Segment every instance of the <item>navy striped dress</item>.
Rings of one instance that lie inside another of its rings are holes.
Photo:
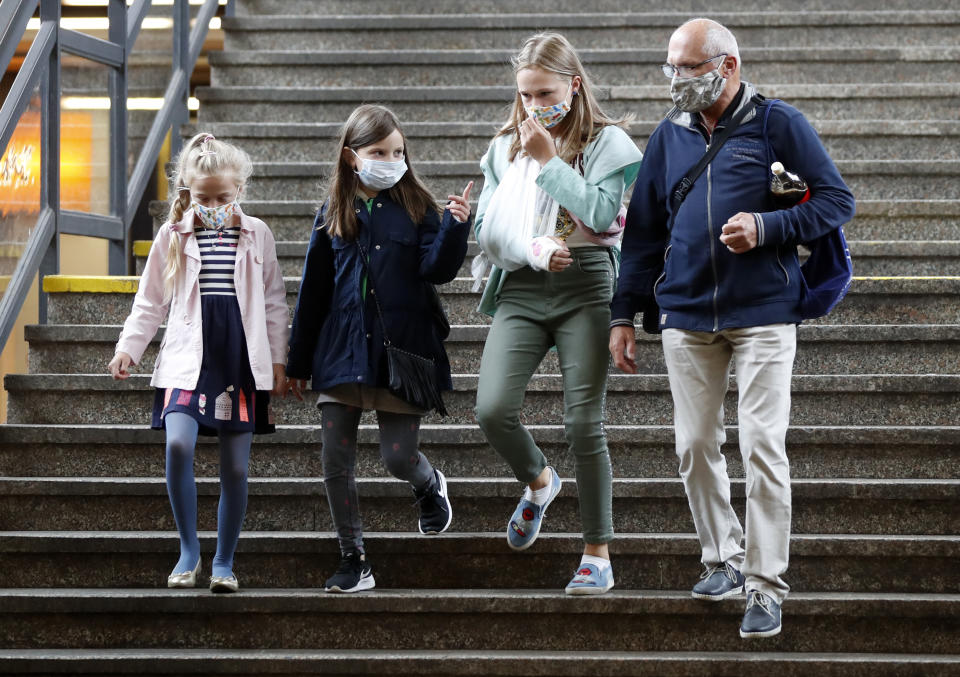
[[[163,430],[165,416],[172,412],[186,413],[198,421],[201,435],[215,435],[222,430],[241,432],[272,433],[275,429],[269,404],[269,391],[257,391],[250,367],[245,336],[235,290],[234,273],[240,230],[238,226],[214,230],[204,229],[195,231],[201,259],[199,282],[201,300],[203,355],[197,386],[193,391],[176,388],[156,389],[151,427]]]

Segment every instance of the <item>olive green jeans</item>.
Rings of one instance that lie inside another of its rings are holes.
[[[565,437],[574,456],[584,541],[589,544],[604,544],[612,540],[612,470],[603,424],[608,363],[609,309],[614,283],[614,271],[610,250],[599,247],[572,248],[573,262],[564,272],[544,272],[525,267],[508,275],[499,294],[496,313],[485,345],[479,375],[476,410],[477,419],[491,446],[508,462],[519,482],[531,483],[549,463],[526,428],[519,422],[526,386],[548,350],[556,345],[563,384]]]

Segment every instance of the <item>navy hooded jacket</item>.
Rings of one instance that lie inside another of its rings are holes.
[[[747,115],[691,189],[672,221],[670,197],[677,185],[708,149],[709,136],[696,115],[673,109],[650,136],[628,210],[617,291],[611,305],[612,325],[632,325],[635,313],[650,309],[654,298],[659,309],[656,326],[710,332],[733,328],[800,322],[801,283],[796,245],[812,240],[853,219],[855,200],[811,125],[798,110],[785,103],[765,100]],[[776,160],[808,182],[811,199],[788,209],[776,209],[769,192],[770,164]],[[723,225],[738,212],[752,213],[757,224],[758,246],[742,254],[731,253],[719,240]],[[752,85],[745,83],[718,122],[716,132],[756,93]]]
[[[388,191],[382,191],[374,198],[370,213],[358,197],[355,203],[359,226],[357,241],[346,241],[338,236],[331,237],[323,226],[326,204],[317,214],[308,248],[290,336],[287,373],[290,378],[312,379],[312,388],[317,391],[348,382],[386,388],[388,379],[382,327],[370,287],[376,292],[389,339],[398,347],[435,360],[438,383],[443,390],[452,389],[449,362],[435,324],[427,284],[443,284],[455,278],[465,258],[471,222],[458,223],[447,210],[442,218],[431,210],[419,225],[412,221],[402,206],[391,199]],[[364,265],[358,241],[371,258],[368,266]],[[371,277],[364,297],[362,280],[368,271]]]

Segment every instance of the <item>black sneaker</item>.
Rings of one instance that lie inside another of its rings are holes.
[[[364,555],[355,551],[342,555],[339,565],[334,575],[325,581],[325,591],[333,593],[352,593],[375,588],[375,583],[371,567],[367,562]]]
[[[442,533],[448,528],[452,520],[452,508],[447,493],[447,486],[444,474],[435,468],[435,481],[431,489],[422,492],[414,491],[420,511],[419,530],[422,534],[431,535]]]

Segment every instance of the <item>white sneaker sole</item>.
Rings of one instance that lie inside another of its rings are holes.
[[[695,592],[691,592],[691,596],[696,599],[714,602],[718,602],[729,598],[739,596],[744,593],[744,586],[740,586],[739,588],[735,588],[721,595],[709,595]]]
[[[614,583],[611,581],[609,585],[604,587],[583,587],[565,588],[565,593],[569,595],[583,596],[592,595],[598,595],[606,593],[614,587]]]
[[[775,636],[781,633],[782,625],[781,625],[772,630],[760,632],[745,632],[741,629],[739,634],[741,638],[747,639],[752,638],[766,638]]]
[[[351,588],[343,589],[338,586],[334,586],[325,588],[325,592],[339,594],[354,593],[372,589],[375,587],[375,581],[372,573],[368,576],[362,577],[357,584]]]

